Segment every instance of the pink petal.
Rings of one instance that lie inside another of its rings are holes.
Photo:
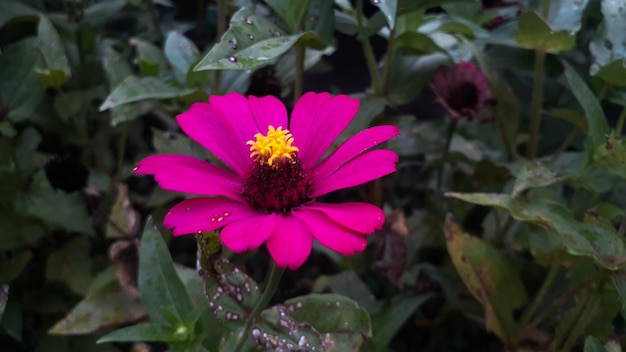
[[[286,108],[282,102],[273,96],[267,96],[259,98],[250,95],[249,100],[250,108],[256,120],[259,133],[266,134],[268,130],[268,126],[272,125],[277,129],[280,125],[284,129],[288,129],[288,120]]]
[[[253,250],[259,247],[274,232],[276,225],[276,216],[273,212],[272,214],[261,214],[244,220],[231,223],[222,230],[220,234],[220,238],[224,245],[234,252],[240,253],[249,250]]]
[[[310,197],[315,198],[335,190],[354,186],[365,183],[391,173],[395,171],[398,158],[395,152],[387,150],[374,150],[361,155],[346,164],[327,178],[322,179],[320,178],[312,180],[311,193]]]
[[[244,175],[249,170],[251,162],[249,147],[246,142],[254,139],[254,135],[259,132],[266,133],[267,127],[260,129],[251,111],[249,101],[239,93],[233,92],[223,96],[210,96],[210,103],[194,103],[188,111],[177,116],[177,121],[185,133],[212,152],[221,160],[240,175]]]
[[[206,232],[213,231],[221,227],[229,224],[256,216],[258,213],[247,204],[223,198],[192,198],[181,202],[174,206],[166,215],[164,219],[164,225],[168,228],[172,229],[175,236],[200,232]]]
[[[360,202],[352,202],[336,204],[315,202],[311,202],[302,208],[322,213],[332,220],[336,223],[354,231],[364,234],[370,234],[383,227],[385,220],[384,212],[379,208],[371,204]]]
[[[320,212],[309,208],[305,206],[293,211],[293,215],[302,221],[308,228],[311,234],[323,245],[343,255],[352,255],[360,252],[364,250],[367,243],[366,236],[359,232],[340,225],[332,219]]]
[[[377,126],[362,131],[350,138],[340,146],[329,156],[325,159],[313,169],[313,178],[319,177],[321,179],[326,178],[346,163],[369,149],[394,137],[399,134],[399,129],[395,126]]]
[[[301,266],[309,256],[312,248],[312,237],[304,223],[289,214],[287,215],[276,215],[276,225],[274,233],[266,240],[267,248],[278,267],[288,267],[293,270]]]
[[[209,163],[189,156],[179,155],[157,155],[146,157],[137,164],[135,171],[136,175],[154,175],[155,180],[164,189],[180,192],[194,194],[219,196],[223,196],[235,199],[242,199],[241,194],[243,181],[235,174]]]
[[[290,129],[294,137],[294,145],[299,148],[298,157],[303,161],[304,165],[311,166],[315,165],[332,143],[349,124],[357,113],[360,101],[341,94],[332,98],[326,93],[317,94],[310,92],[302,96],[298,101],[291,116]]]

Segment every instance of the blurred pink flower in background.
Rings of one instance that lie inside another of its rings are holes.
[[[430,81],[430,86],[437,97],[435,101],[444,107],[453,120],[458,120],[465,117],[471,120],[476,119],[487,121],[493,120],[490,116],[483,113],[485,108],[494,105],[495,102],[487,80],[482,70],[471,62],[461,62],[454,66],[440,66],[433,75]]]
[[[318,202],[316,198],[339,189],[356,186],[394,172],[398,158],[394,152],[382,149],[369,149],[398,135],[398,128],[394,126],[377,126],[362,131],[349,139],[324,159],[321,159],[333,142],[355,117],[360,101],[343,95],[332,97],[327,93],[307,93],[301,97],[294,108],[289,122],[285,106],[275,97],[244,97],[236,92],[223,96],[211,96],[209,103],[194,103],[188,111],[178,115],[177,121],[186,134],[209,150],[230,169],[225,169],[201,160],[182,155],[159,155],[147,157],[137,164],[136,175],[152,174],[161,187],[169,190],[199,195],[175,205],[165,217],[164,223],[176,235],[213,231],[223,227],[220,236],[222,243],[234,252],[254,250],[264,243],[278,266],[297,269],[311,253],[313,237],[321,244],[343,255],[352,255],[365,249],[367,236],[383,226],[384,216],[382,210],[371,204],[357,202],[330,204]]]

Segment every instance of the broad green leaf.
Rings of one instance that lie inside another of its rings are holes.
[[[159,76],[168,70],[168,63],[162,49],[154,44],[140,39],[132,39],[131,43],[136,47],[139,65],[143,76]],[[180,81],[178,82],[184,83],[184,80]]]
[[[586,118],[589,133],[588,138],[592,147],[596,147],[604,143],[605,137],[609,133],[609,128],[603,110],[595,96],[584,81],[578,74],[574,68],[564,61],[561,61],[565,69],[564,74],[571,92],[575,96],[583,110]]]
[[[525,304],[528,298],[521,281],[508,259],[503,254],[481,239],[466,234],[453,222],[452,217],[448,216],[444,228],[447,248],[453,263],[463,281],[471,293],[483,306],[488,330],[493,331],[502,341],[510,341],[518,333],[513,315],[515,310]]]
[[[12,121],[19,122],[30,119],[45,95],[34,69],[39,53],[37,47],[36,39],[26,39],[10,46],[4,50],[0,56],[0,77],[2,77],[2,84],[0,84],[0,96],[3,108],[8,110],[8,118]]]
[[[64,192],[50,189],[37,190],[25,195],[21,195],[20,198],[24,205],[27,213],[44,221],[52,225],[56,225],[64,228],[69,231],[90,235],[94,235],[94,230],[85,208],[81,195],[77,193],[68,194]]]
[[[198,64],[194,67],[194,71],[230,69],[251,69],[273,63],[278,57],[284,53],[299,40],[314,40],[316,35],[310,32],[288,35],[284,35],[279,27],[263,17],[257,15],[249,9],[244,7],[234,14],[230,23],[230,27],[220,40]]]
[[[179,335],[173,334],[171,327],[152,323],[146,323],[142,324],[130,326],[109,333],[98,340],[98,343],[113,342],[147,342],[160,341],[173,343],[178,342],[183,342],[188,336],[186,331],[181,330]]]
[[[171,85],[159,79],[152,77],[141,77],[130,76],[118,85],[109,95],[103,104],[100,106],[99,110],[102,111],[125,104],[148,99],[168,99],[185,96],[192,93],[196,90],[187,88],[182,89]]]
[[[595,75],[605,81],[608,85],[620,87],[626,86],[626,58],[621,58],[610,63],[600,68]]]
[[[525,163],[521,169],[517,173],[515,183],[512,192],[513,197],[520,195],[523,191],[528,189],[547,186],[555,183],[561,181],[561,177],[556,168],[539,160],[533,160],[535,161]]]
[[[46,87],[55,88],[61,87],[71,76],[71,72],[67,56],[66,57],[64,46],[55,28],[46,16],[40,15],[38,31],[38,46],[43,63],[43,67],[38,68],[37,72],[44,80]]]
[[[200,53],[195,44],[181,33],[179,32],[169,32],[164,47],[164,52],[166,57],[173,69],[176,78],[179,83],[184,84],[188,81],[188,76],[191,66],[200,58]]]
[[[524,197],[512,197],[508,195],[491,193],[473,193],[469,194],[455,193],[446,193],[446,196],[462,200],[471,203],[494,207],[507,210],[513,218],[540,226],[559,238],[570,255],[593,258],[597,264],[611,270],[615,270],[619,267],[613,262],[618,258],[625,256],[624,243],[616,234],[615,229],[603,227],[593,223],[585,223],[576,221],[568,208],[544,198],[528,199]]]
[[[0,285],[5,284],[9,284],[19,276],[32,258],[33,254],[30,250],[26,250],[16,254],[11,258],[6,260],[0,261]]]
[[[586,118],[578,112],[574,110],[568,109],[552,109],[547,114],[561,119],[569,122],[575,126],[580,132],[585,133],[588,131],[587,122]]]
[[[376,300],[374,296],[368,287],[359,277],[354,271],[345,271],[334,276],[330,282],[330,287],[333,293],[336,293],[347,297],[356,301],[359,305],[367,310],[371,314],[378,313],[381,309],[382,303]]]
[[[70,241],[61,248],[50,255],[47,262],[46,269],[46,278],[50,281],[56,280],[65,282],[73,291],[82,294],[86,294],[92,279],[91,247],[86,237],[82,236]]]
[[[109,88],[113,89],[122,83],[127,78],[133,75],[132,69],[126,60],[110,46],[105,46],[101,52],[102,63],[105,73]],[[115,126],[123,122],[132,120],[140,115],[140,108],[135,104],[130,103],[114,107],[111,111],[111,125]]]
[[[15,157],[18,169],[23,170],[32,170],[35,166],[36,152],[42,140],[41,134],[33,127],[29,125],[22,133],[19,138],[15,147]]]
[[[163,325],[172,325],[164,314],[172,314],[181,324],[187,316],[193,311],[193,305],[186,289],[176,271],[168,249],[162,237],[151,219],[146,223],[142,239],[139,260],[139,270],[138,281],[143,303],[152,322]]]
[[[626,178],[626,140],[620,140],[610,136],[607,136],[604,144],[596,147],[593,157],[593,166],[602,170],[613,174],[622,178],[622,179]]]
[[[557,31],[553,31],[533,10],[529,10],[520,16],[518,30],[515,37],[516,41],[524,48],[529,49],[540,50],[551,53],[557,53],[561,51],[566,51],[572,48],[575,43],[575,36],[565,30]]]
[[[67,316],[58,322],[50,329],[49,333],[54,334],[70,335],[81,334],[90,334],[105,328],[109,328],[134,322],[145,317],[145,313],[144,308],[138,298],[132,296],[122,289],[116,280],[112,280],[107,284],[91,292],[69,312]]]
[[[44,235],[44,231],[41,225],[34,218],[21,214],[11,212],[13,211],[0,210],[0,251],[13,250],[33,244]]]
[[[584,346],[584,352],[621,352],[622,348],[620,342],[616,339],[612,339],[607,342],[603,345],[595,336],[588,336],[585,341]]]
[[[398,0],[372,0],[371,3],[378,7],[385,17],[385,18],[389,27],[392,31],[395,27],[398,5]]]
[[[288,0],[285,10],[285,20],[287,24],[294,32],[298,31],[301,27],[306,14],[309,7],[310,0]]]
[[[413,32],[406,32],[397,37],[394,43],[402,52],[408,55],[418,55],[418,56],[435,52],[445,52],[441,47],[436,44],[430,36],[425,35],[421,33]]]
[[[430,295],[425,295],[414,296],[404,295],[399,295],[394,298],[388,308],[376,314],[372,315],[373,336],[370,342],[363,347],[363,352],[373,352],[386,351],[389,344],[397,333],[402,327],[410,316],[425,302],[430,298]]]
[[[83,108],[84,91],[60,91],[58,95],[54,98],[54,107],[59,116],[64,122],[69,123]]]
[[[88,29],[95,29],[107,23],[116,17],[122,15],[121,11],[128,2],[127,0],[108,0],[106,1],[100,1],[93,3],[85,8],[83,17],[80,23],[81,28]]]
[[[595,62],[590,66],[590,72],[593,76],[603,67],[617,60],[626,58],[626,13],[623,1],[619,0],[606,0],[601,2],[601,9],[603,16],[603,21],[595,32],[594,36],[589,45],[589,49]]]
[[[3,1],[0,4],[0,27],[2,27],[8,22],[15,18],[22,17],[32,17],[34,18],[39,15],[39,11],[36,10],[23,3],[19,2]]]
[[[413,57],[398,55],[394,55],[394,63],[391,67],[390,82],[394,82],[389,86],[389,100],[394,103],[400,105],[406,104],[414,100],[422,91],[429,81],[433,72],[441,65],[449,62],[450,58],[446,55],[441,53],[434,53],[425,55],[416,59]]]

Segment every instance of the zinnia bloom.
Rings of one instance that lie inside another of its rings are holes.
[[[324,159],[322,157],[334,141],[353,119],[358,110],[359,100],[342,95],[332,97],[327,93],[307,93],[301,97],[294,108],[289,123],[285,106],[275,97],[245,97],[235,92],[224,96],[211,96],[209,103],[194,103],[189,110],[177,116],[178,123],[186,134],[209,150],[230,169],[225,169],[201,160],[182,155],[159,155],[147,157],[137,164],[136,174],[152,174],[162,188],[201,196],[183,201],[172,208],[164,219],[165,226],[172,229],[174,235],[213,231],[223,227],[220,236],[222,243],[234,252],[254,250],[264,243],[278,266],[296,269],[305,261],[311,252],[313,238],[328,248],[345,255],[353,255],[366,247],[366,236],[381,228],[384,222],[384,214],[379,208],[370,204],[357,202],[330,204],[318,202],[316,198],[336,190],[361,184],[394,172],[398,158],[394,152],[382,149],[369,149],[396,136],[399,130],[394,126],[378,126],[364,130],[349,139]]]
[[[444,107],[453,120],[458,120],[463,117],[467,117],[471,120],[476,118],[485,121],[490,121],[491,117],[482,113],[483,109],[495,103],[487,80],[480,68],[470,62],[462,62],[454,66],[441,66],[433,75],[431,79],[430,86],[437,97],[435,101]]]

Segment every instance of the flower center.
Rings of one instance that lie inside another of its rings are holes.
[[[251,172],[244,183],[243,195],[256,210],[266,213],[279,212],[285,213],[293,208],[301,205],[307,201],[310,188],[310,181],[308,172],[297,157],[298,148],[292,145],[294,139],[289,130],[283,130],[280,126],[276,128],[269,126],[267,134],[258,133],[254,135],[255,140],[247,141],[251,152],[250,156],[254,161]]]
[[[475,109],[477,105],[478,101],[478,90],[474,83],[467,82],[453,88],[450,94],[449,101],[450,107],[457,111],[463,112],[466,109]]]

